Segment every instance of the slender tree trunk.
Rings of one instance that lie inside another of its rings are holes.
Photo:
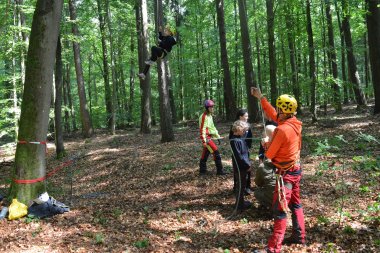
[[[242,102],[240,98],[239,97],[239,89],[240,85],[238,83],[238,76],[239,62],[238,60],[240,56],[239,53],[239,48],[238,37],[239,33],[238,20],[238,15],[239,15],[237,7],[237,0],[234,0],[234,44],[235,42],[234,52],[234,98],[236,102],[238,108],[240,108],[240,104],[242,104]]]
[[[159,96],[160,120],[161,133],[162,135],[161,142],[170,142],[174,140],[174,133],[172,123],[172,114],[170,104],[169,86],[170,86],[169,82],[169,78],[168,68],[166,67],[167,63],[167,58],[162,59],[158,59],[157,62],[158,82]],[[162,6],[162,0],[157,0],[155,3],[156,13],[155,11],[156,25],[156,33],[157,35],[160,27],[164,27],[162,18],[164,18]]]
[[[86,96],[84,82],[83,72],[80,53],[80,44],[74,40],[73,42],[74,58],[76,73],[78,89],[78,93],[80,105],[80,111],[82,126],[82,133],[85,138],[90,138],[93,133],[93,131],[87,106]],[[76,13],[75,0],[69,0],[70,19],[73,21],[76,21]],[[80,37],[79,29],[76,23],[72,23],[72,32],[75,37]]]
[[[258,82],[258,86],[262,91],[262,83],[261,64],[261,53],[259,35],[259,31],[257,21],[257,15],[258,13],[256,5],[256,0],[253,0],[253,8],[255,11],[254,27],[255,35],[256,52],[257,56],[257,72]]]
[[[91,54],[89,54],[88,59],[88,90],[89,102],[89,106],[90,118],[92,124],[92,114],[93,116],[92,107],[92,74],[92,59],[93,55]]]
[[[285,22],[287,33],[288,46],[289,50],[289,55],[291,70],[292,89],[294,93],[294,95],[298,103],[297,113],[301,113],[300,92],[300,88],[298,82],[298,70],[296,60],[295,44],[294,42],[295,38],[292,27],[293,25],[293,19],[291,15],[288,15],[288,11],[285,17]]]
[[[78,129],[76,125],[76,117],[73,105],[72,99],[71,86],[70,65],[68,64],[66,65],[67,71],[66,70],[67,88],[67,92],[68,100],[70,111],[70,116],[72,121],[73,131],[77,131]]]
[[[331,65],[332,74],[334,79],[332,84],[334,93],[333,97],[334,105],[337,111],[339,112],[342,110],[341,99],[341,94],[339,86],[337,82],[338,78],[338,68],[337,63],[335,46],[334,39],[334,34],[332,20],[330,5],[330,1],[328,0],[327,0],[325,4],[328,33],[328,43],[329,41],[328,55],[329,61]]]
[[[12,92],[13,112],[14,110],[13,117],[14,127],[15,135],[14,133],[15,141],[17,141],[18,125],[19,114],[18,111],[18,102],[17,104],[18,99],[18,95],[17,91],[19,86],[20,86],[20,82],[18,82],[17,71],[16,55],[12,54],[11,53],[12,61],[12,67],[11,65],[12,73],[12,78],[10,78],[12,81]],[[13,33],[12,46],[12,50],[10,51],[17,51],[16,49],[17,37],[15,33]],[[17,11],[15,6],[13,14],[13,26],[16,27],[17,25]]]
[[[67,85],[66,71],[67,71],[65,67],[63,67],[63,79],[62,88],[62,92],[64,107],[64,124],[66,133],[68,133],[70,132],[69,111],[68,98]]]
[[[340,18],[340,12],[337,4],[337,0],[334,0],[334,3],[337,14],[338,28],[339,26],[340,36],[341,56],[341,68],[343,87],[343,102],[344,104],[348,104],[349,102],[349,97],[347,84],[346,65],[346,54],[344,38],[344,34]]]
[[[379,49],[380,41],[380,11],[379,7],[380,3],[380,0],[366,0],[368,7],[368,11],[366,16],[367,24],[368,37],[369,53],[371,66],[372,80],[375,96],[375,102],[374,113],[379,115],[380,111],[380,47]]]
[[[26,66],[26,75],[23,98],[21,108],[20,127],[18,137],[20,141],[46,141],[49,117],[49,111],[52,88],[55,56],[59,31],[59,26],[63,4],[62,0],[49,1],[45,0],[37,0],[36,7],[33,17],[30,41]],[[46,176],[46,146],[42,144],[22,144],[18,143],[16,149],[14,179],[21,180],[42,178]],[[45,183],[42,181],[29,184],[18,184],[13,181],[11,185],[10,198],[16,198],[21,202],[27,204],[30,200],[35,198],[41,193],[45,191]]]
[[[103,75],[105,91],[105,100],[107,115],[107,122],[108,128],[113,135],[115,132],[115,125],[116,123],[112,98],[111,86],[110,85],[109,76],[108,53],[106,37],[106,26],[101,3],[101,0],[97,0],[98,15],[100,32],[102,45],[103,65]]]
[[[217,19],[219,31],[219,35],[221,54],[221,58],[224,80],[223,78],[224,94],[224,103],[226,112],[226,116],[227,120],[232,120],[235,118],[236,108],[236,103],[234,99],[230,71],[228,58],[226,38],[225,24],[224,15],[224,0],[215,0],[217,15]]]
[[[56,90],[54,113],[55,111],[55,134],[56,154],[57,158],[63,158],[65,150],[64,149],[63,137],[62,128],[62,115],[61,111],[62,105],[62,80],[63,74],[62,51],[62,47],[60,37],[58,37],[56,55],[55,81],[55,92]]]
[[[349,9],[346,0],[342,0],[342,4],[343,8],[345,14],[343,18],[342,25],[346,45],[348,65],[349,69],[349,75],[350,81],[353,85],[353,89],[355,94],[356,101],[359,107],[360,106],[365,106],[367,102],[360,86],[360,79],[358,69],[357,71],[356,59],[355,54],[354,56],[352,41],[350,24],[349,20],[350,18]]]
[[[130,59],[130,69],[129,88],[129,97],[128,116],[129,114],[128,121],[129,123],[133,122],[134,99],[135,79],[135,70],[134,72],[135,66],[135,58],[132,56]],[[134,32],[132,28],[131,30],[131,38],[130,47],[131,55],[135,55],[135,30]]]
[[[245,79],[246,87],[246,95],[248,99],[248,110],[251,116],[250,118],[251,122],[259,122],[260,118],[257,99],[250,95],[250,91],[251,87],[257,87],[257,82],[256,82],[253,68],[252,63],[252,55],[250,37],[249,38],[248,22],[246,6],[246,0],[238,0],[239,6],[239,12],[241,32],[242,48],[242,52],[244,56],[243,58],[244,62]]]
[[[147,4],[146,0],[139,0],[139,3],[136,7],[136,23],[138,35],[138,52],[139,66],[140,74],[143,70],[145,65],[144,61],[148,58],[149,50],[148,27],[148,23]],[[151,113],[151,91],[150,72],[148,72],[144,81],[140,79],[141,97],[141,125],[140,129],[142,133],[147,134],[151,132],[151,126],[152,122]]]
[[[174,94],[172,83],[172,78],[169,64],[166,64],[166,71],[168,74],[169,91],[169,95],[170,105],[172,117],[172,124],[176,124],[177,122],[177,116],[175,103]]]
[[[21,84],[23,84],[25,80],[25,57],[26,47],[29,43],[29,40],[28,35],[25,31],[26,23],[26,18],[25,14],[22,9],[23,1],[24,0],[15,0],[16,8],[17,8],[18,18],[19,36],[24,44],[20,47],[20,66],[21,80]]]
[[[274,8],[274,0],[266,0],[267,17],[267,21],[268,43],[269,57],[270,75],[271,93],[270,95],[272,104],[275,105],[278,94],[277,87],[277,76],[276,71],[277,73],[276,58],[276,52],[274,34],[274,24],[275,16],[273,8]]]
[[[114,50],[113,31],[111,21],[111,13],[109,5],[109,0],[106,0],[106,19],[108,27],[108,35],[110,47],[111,68],[112,86],[112,112],[113,116],[112,117],[114,120],[114,125],[112,128],[112,134],[115,134],[115,127],[116,129],[118,110],[117,112],[118,106],[118,101],[117,90],[119,85],[117,80],[116,73],[115,54]]]
[[[307,26],[308,42],[309,52],[309,67],[310,69],[309,76],[311,80],[310,91],[311,100],[310,107],[310,111],[312,116],[312,120],[313,122],[317,121],[316,102],[316,85],[317,81],[316,76],[316,71],[315,60],[314,47],[313,34],[311,18],[310,9],[310,0],[306,0],[306,4]]]

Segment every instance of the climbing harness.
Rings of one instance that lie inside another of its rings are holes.
[[[276,180],[278,196],[278,200],[282,210],[286,213],[290,212],[286,198],[286,191],[285,187],[286,187],[283,180],[283,176],[280,174],[276,174]]]

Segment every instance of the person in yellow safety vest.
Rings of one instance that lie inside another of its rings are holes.
[[[221,156],[215,143],[214,140],[217,139],[219,140],[221,138],[213,122],[213,117],[212,117],[214,106],[214,102],[211,100],[205,100],[204,104],[205,108],[205,112],[201,115],[199,119],[200,133],[200,138],[202,142],[203,149],[199,165],[200,171],[200,175],[203,175],[207,173],[207,160],[210,154],[212,154],[214,159],[217,171],[216,175],[225,175],[226,173],[223,168]]]

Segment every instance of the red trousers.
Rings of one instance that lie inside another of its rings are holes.
[[[283,175],[283,181],[284,185],[281,187],[284,191],[285,196],[287,205],[290,210],[292,214],[292,238],[297,241],[304,243],[305,241],[305,233],[304,216],[303,209],[301,204],[300,195],[300,191],[301,169],[297,166],[291,171],[287,172],[287,174]],[[276,185],[273,197],[273,203],[272,205],[274,213],[274,228],[273,233],[268,242],[268,249],[272,252],[276,253],[280,252],[286,229],[287,219],[287,215],[284,209],[285,206],[280,203],[281,196],[283,196],[279,188],[277,183]],[[280,200],[279,197],[279,190],[280,192]]]

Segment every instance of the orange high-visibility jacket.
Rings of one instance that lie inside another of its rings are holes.
[[[266,98],[262,98],[261,101],[262,108],[270,119],[277,122],[278,126],[274,132],[272,140],[265,154],[267,158],[271,159],[273,163],[277,168],[286,170],[291,167],[296,163],[299,158],[299,154],[301,147],[301,140],[302,122],[300,121],[294,116],[283,121],[279,121],[277,118],[277,113],[275,108],[268,102]]]

